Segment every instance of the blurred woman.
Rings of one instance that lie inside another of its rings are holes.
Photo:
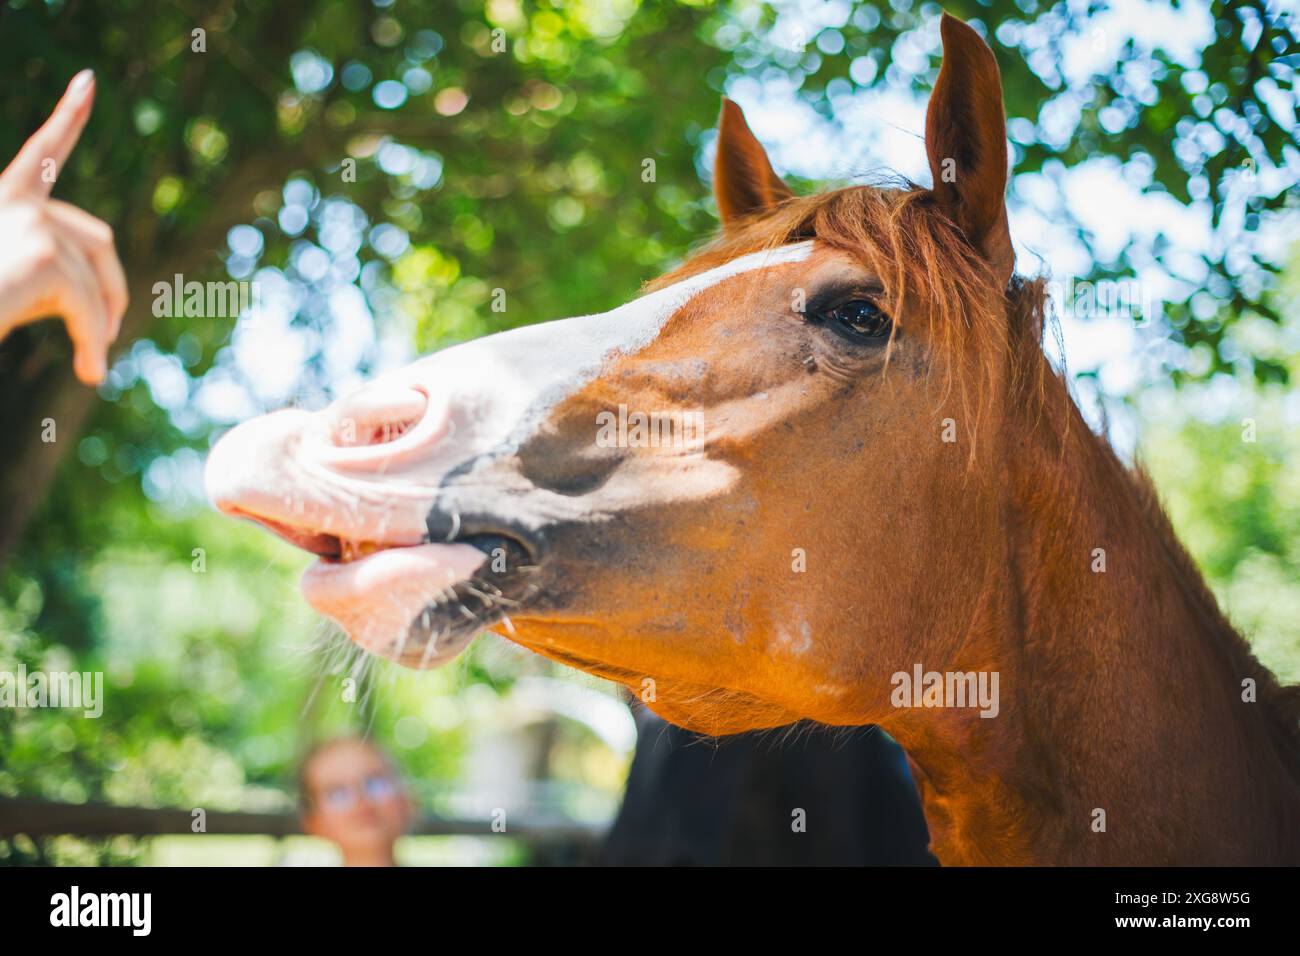
[[[387,754],[375,745],[359,737],[341,737],[317,744],[307,753],[300,766],[301,819],[304,832],[332,842],[340,849],[344,866],[395,866],[394,845],[409,825],[414,809],[395,766]]]

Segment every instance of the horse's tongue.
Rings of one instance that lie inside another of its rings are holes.
[[[337,622],[359,646],[376,653],[389,651],[403,640],[416,617],[452,585],[468,580],[487,557],[481,550],[466,544],[427,544],[421,546],[386,549],[347,563],[315,562],[303,575],[300,586],[305,599],[314,609]]]

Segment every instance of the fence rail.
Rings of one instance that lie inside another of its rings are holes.
[[[195,835],[192,811],[183,809],[131,807],[92,803],[68,804],[33,799],[0,797],[0,838],[21,835],[32,837],[71,835],[80,837]],[[531,845],[562,844],[588,851],[595,848],[604,834],[604,827],[557,817],[511,817],[505,835]],[[291,812],[241,812],[205,810],[205,835],[257,835],[283,837],[301,834],[298,816]],[[415,836],[495,836],[488,819],[457,819],[424,814],[407,832]]]

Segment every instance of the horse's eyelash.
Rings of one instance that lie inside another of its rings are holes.
[[[877,286],[865,287],[859,286],[830,289],[820,293],[808,304],[805,314],[810,317],[826,313],[853,301],[863,300],[871,302],[883,310],[884,290]]]

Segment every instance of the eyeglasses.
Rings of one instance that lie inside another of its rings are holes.
[[[375,774],[366,777],[359,788],[349,784],[333,786],[326,789],[322,797],[322,803],[329,811],[340,812],[354,808],[363,791],[367,799],[378,802],[390,799],[397,793],[397,782],[389,775]]]

